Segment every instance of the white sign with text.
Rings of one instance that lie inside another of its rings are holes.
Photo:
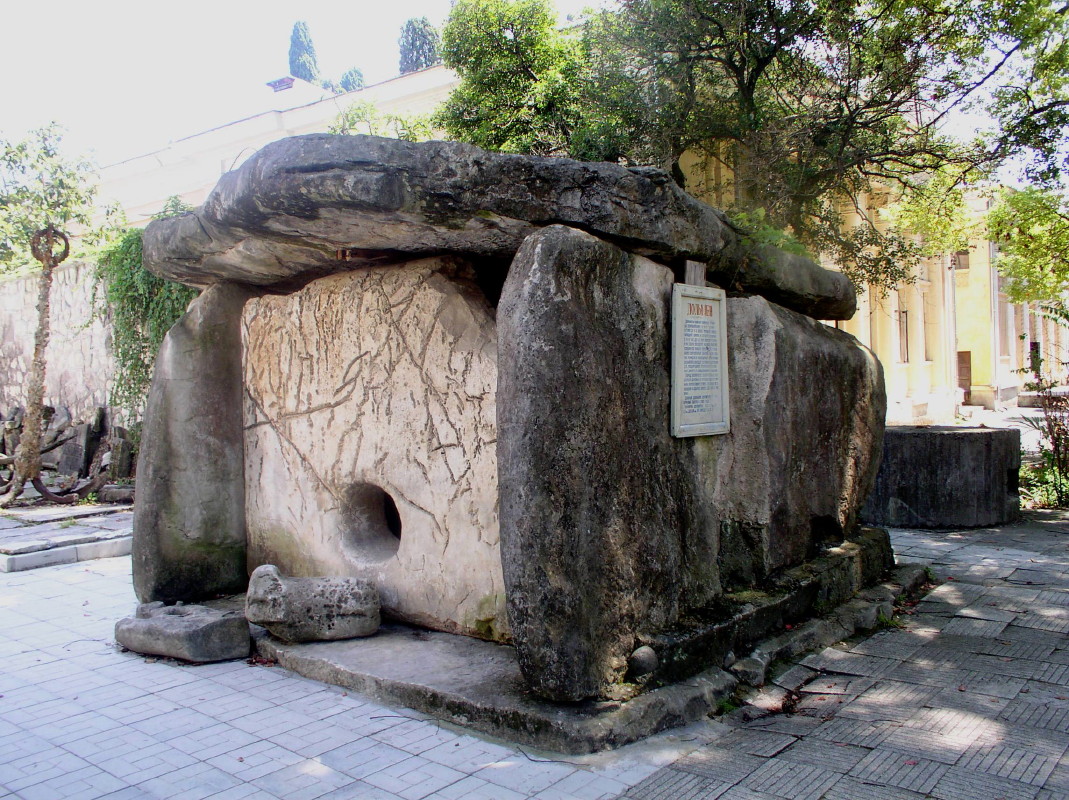
[[[726,342],[726,299],[724,290],[677,283],[673,285],[672,322],[671,431],[673,436],[682,437],[722,434],[729,432],[729,399]]]

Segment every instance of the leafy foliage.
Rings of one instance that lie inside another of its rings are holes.
[[[891,287],[909,278],[917,259],[961,240],[963,212],[958,185],[1016,152],[1031,152],[1035,174],[1057,175],[1069,125],[1069,47],[1066,43],[1067,9],[1037,0],[776,0],[619,0],[618,9],[599,12],[584,25],[580,44],[553,29],[547,7],[536,0],[459,0],[443,34],[445,60],[464,80],[439,117],[450,135],[488,148],[660,166],[683,184],[682,154],[696,151],[720,166],[715,192],[735,215],[762,212],[766,224],[789,232],[809,250],[830,256],[857,282]],[[967,148],[939,133],[947,114],[989,101],[995,110],[1000,131]],[[906,235],[901,224],[921,221],[929,211],[935,218],[916,229],[922,236]],[[871,210],[898,201],[882,219]]]
[[[371,101],[360,101],[351,105],[337,116],[327,131],[333,134],[353,135],[361,134],[393,138],[409,141],[427,141],[434,138],[434,129],[430,120],[424,116],[410,116],[382,113]]]
[[[347,70],[341,77],[338,82],[339,89],[343,92],[349,92],[358,90],[365,87],[365,80],[362,71],[355,67]]]
[[[289,69],[292,76],[314,84],[320,82],[320,73],[315,50],[307,23],[303,21],[296,21],[292,30],[289,51]]]
[[[426,17],[409,19],[404,23],[399,40],[399,74],[403,75],[430,67],[441,62],[438,53],[440,38],[438,32]]]
[[[1004,191],[988,214],[989,237],[999,242],[1001,250],[995,262],[999,271],[1008,278],[1007,293],[1013,301],[1048,301],[1062,298],[1069,289],[1069,196],[1056,190],[1032,187],[1019,191]]]
[[[101,253],[96,272],[96,279],[103,297],[96,297],[98,314],[110,315],[116,370],[111,402],[127,410],[131,419],[139,416],[150,383],[154,361],[165,334],[184,312],[197,292],[191,288],[159,278],[144,269],[142,261],[142,229],[134,228],[126,231],[110,246]],[[170,198],[164,209],[157,217],[173,216],[191,209],[176,198]]]
[[[62,130],[53,123],[31,133],[26,139],[16,142],[0,139],[0,271],[7,271],[33,263],[29,251],[30,239],[35,232],[50,226],[66,232],[72,226],[90,226],[95,207],[95,171],[86,160],[68,160],[61,152]]]
[[[470,142],[488,149],[542,155],[561,155],[569,153],[571,137],[581,120],[580,84],[583,62],[578,42],[557,30],[552,6],[545,0],[458,0],[442,33],[442,53],[445,64],[457,71],[462,81],[436,115],[435,120],[453,138]]]

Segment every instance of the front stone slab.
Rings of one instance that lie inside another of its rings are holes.
[[[135,590],[141,602],[198,600],[243,591],[247,585],[240,331],[242,307],[255,292],[245,287],[220,283],[204,292],[167,334],[156,360],[143,427],[134,518],[133,573]]]
[[[519,662],[533,689],[544,697],[568,701],[617,693],[633,650],[678,624],[701,627],[716,619],[722,588],[751,588],[816,555],[823,546],[840,544],[856,525],[858,511],[875,474],[885,412],[882,373],[878,361],[851,336],[757,297],[729,297],[727,335],[731,430],[729,434],[677,440],[670,435],[669,313],[673,274],[666,268],[574,229],[554,225],[528,238],[514,261],[499,304],[499,446],[503,565]]]
[[[361,576],[377,586],[385,613],[417,624],[487,638],[507,636],[498,539],[496,429],[496,347],[493,311],[462,260],[436,258],[324,277],[288,296],[265,296],[248,304],[243,321],[247,515],[250,569],[269,562],[292,576]]]

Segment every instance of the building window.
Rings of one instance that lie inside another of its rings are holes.
[[[908,311],[904,310],[897,311],[898,323],[899,353],[899,361],[903,363],[909,362],[908,331]]]
[[[970,268],[970,253],[968,249],[956,252],[954,257],[955,263],[954,262],[955,269],[966,270]]]

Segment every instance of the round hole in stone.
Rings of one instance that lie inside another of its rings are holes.
[[[382,488],[372,483],[358,482],[349,487],[344,494],[342,513],[344,524],[344,545],[351,555],[361,560],[377,562],[384,561],[396,555],[399,547],[402,528],[400,513],[392,496]]]

